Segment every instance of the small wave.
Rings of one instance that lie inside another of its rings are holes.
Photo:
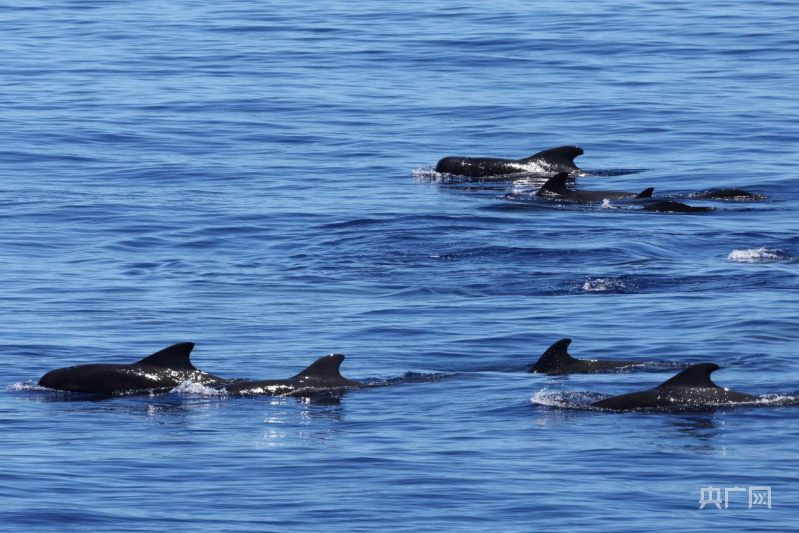
[[[613,205],[610,200],[604,198],[601,205],[601,209],[619,209],[619,207]]]
[[[586,392],[554,392],[546,389],[542,389],[535,394],[529,401],[534,404],[563,409],[570,409],[593,410],[598,409],[590,405],[601,397],[599,394]]]
[[[497,197],[498,200],[506,200],[514,202],[531,203],[540,203],[538,197],[536,197],[534,191],[513,191],[501,196]]]
[[[583,292],[615,292],[626,293],[633,292],[637,289],[629,279],[617,278],[600,278],[592,279],[590,278],[583,283],[582,288]]]
[[[580,176],[599,177],[612,177],[633,174],[644,172],[650,169],[616,169],[594,170],[588,170],[582,169]]]
[[[412,173],[415,179],[420,182],[435,182],[443,176],[443,174],[436,172],[430,165],[425,167],[420,167],[413,170]]]
[[[226,396],[228,395],[227,391],[218,389],[199,383],[186,380],[174,388],[172,392],[179,394],[195,395],[200,396]]]
[[[463,176],[437,172],[434,168],[430,166],[415,168],[412,173],[414,177],[415,181],[422,183],[440,183],[444,184],[459,183],[469,181],[473,181],[474,179]]]
[[[765,262],[787,260],[794,259],[791,256],[782,250],[778,249],[769,249],[762,247],[757,249],[739,250],[733,250],[728,256],[729,260],[737,262]]]
[[[38,385],[38,384],[32,381],[22,382],[15,383],[6,387],[6,390],[17,391],[27,391],[31,390],[36,391],[52,391],[55,389],[52,389]]]
[[[531,403],[553,407],[559,407],[562,403],[559,395],[555,393],[550,392],[546,390],[541,390],[536,393],[531,399]]]
[[[779,406],[799,404],[799,395],[791,394],[767,394],[759,397],[757,401],[750,403],[750,405]]]

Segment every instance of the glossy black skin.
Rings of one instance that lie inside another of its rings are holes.
[[[223,381],[217,377],[198,370],[190,363],[190,353],[194,347],[194,343],[181,343],[169,347],[132,364],[89,364],[58,369],[48,372],[39,381],[40,386],[64,391],[110,395],[134,393],[155,390],[168,390],[187,380],[205,384],[213,384]]]
[[[527,158],[517,160],[494,158],[478,158],[455,156],[445,157],[438,162],[435,170],[438,172],[477,178],[481,178],[528,172],[525,167],[533,163],[546,167],[547,172],[566,172],[570,174],[580,173],[582,171],[574,164],[574,159],[585,152],[577,146],[562,146],[542,151]]]
[[[703,192],[690,195],[691,198],[702,199],[713,199],[739,201],[753,201],[766,199],[765,196],[745,191],[744,190],[731,188],[732,189],[722,189]]]
[[[529,369],[527,373],[545,373],[551,375],[558,375],[580,373],[591,373],[612,372],[631,367],[650,366],[657,366],[658,363],[635,361],[611,360],[597,360],[577,359],[570,356],[567,350],[571,342],[570,337],[558,341],[551,345],[534,365]]]
[[[565,171],[552,177],[536,192],[536,196],[556,199],[562,201],[566,201],[578,203],[600,202],[606,199],[613,200],[628,198],[642,199],[646,198],[650,198],[654,189],[649,188],[639,193],[618,191],[598,191],[569,189],[566,185],[569,176]]]
[[[253,381],[239,380],[229,380],[218,388],[237,395],[304,397],[311,398],[324,396],[328,394],[353,389],[363,389],[413,383],[426,383],[451,378],[455,374],[420,374],[408,373],[396,378],[359,381],[353,380],[343,377],[340,373],[340,367],[345,358],[343,354],[330,354],[319,359],[300,373],[290,378]]]
[[[678,374],[657,387],[648,390],[620,395],[596,402],[592,405],[600,408],[617,410],[654,409],[672,408],[677,409],[710,407],[716,405],[725,405],[756,402],[760,397],[733,391],[719,387],[710,378],[711,373],[720,368],[714,363],[702,363],[690,366]]]
[[[340,354],[330,354],[319,359],[297,375],[287,379],[252,381],[238,383],[224,386],[223,389],[233,394],[250,395],[283,396],[305,396],[332,390],[363,388],[374,386],[347,379],[340,374],[340,366],[346,356]]]
[[[715,209],[711,207],[700,207],[687,205],[679,202],[669,201],[662,201],[657,203],[647,206],[642,209],[643,211],[654,212],[688,213],[713,212]]]

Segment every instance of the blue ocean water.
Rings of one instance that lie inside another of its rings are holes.
[[[0,521],[3,531],[136,531],[501,530],[639,531],[646,529],[779,531],[793,528],[798,497],[796,406],[737,407],[698,412],[621,414],[568,408],[568,404],[655,386],[673,371],[553,377],[523,373],[553,341],[570,336],[572,356],[719,363],[714,380],[735,390],[778,397],[799,392],[797,157],[799,153],[799,14],[792,2],[519,2],[260,2],[30,1],[0,5],[0,101],[4,130],[0,154],[0,361]],[[346,353],[345,377],[393,377],[409,372],[457,374],[447,380],[357,391],[332,399],[234,398],[203,390],[103,399],[78,398],[35,388],[38,378],[52,368],[89,363],[129,363],[182,340],[197,343],[192,362],[201,369],[226,377],[289,377],[328,352]],[[709,214],[649,214],[624,204],[573,206],[509,200],[535,189],[526,183],[449,183],[431,170],[447,154],[519,158],[565,143],[584,148],[577,165],[600,175],[578,179],[580,188],[644,190],[719,209]],[[732,492],[728,509],[699,508],[700,488],[771,486],[773,506],[748,508],[747,492]],[[765,202],[727,203],[685,199],[692,191],[738,187],[769,196]]]

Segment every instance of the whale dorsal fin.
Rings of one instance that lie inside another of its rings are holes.
[[[549,165],[573,171],[579,171],[574,162],[575,158],[585,153],[579,146],[562,146],[545,150],[537,153],[526,159],[526,161],[541,161]]]
[[[712,373],[720,368],[716,363],[701,363],[692,365],[656,388],[678,387],[701,388],[721,388],[713,382],[710,377]]]
[[[545,373],[554,371],[565,366],[570,365],[578,361],[569,355],[567,349],[571,342],[571,338],[565,338],[556,342],[550,346],[527,373]]]
[[[551,178],[537,191],[536,196],[540,196],[550,194],[564,195],[572,191],[566,187],[566,181],[569,176],[567,172],[560,172]]]
[[[319,359],[295,376],[293,378],[324,378],[328,379],[333,378],[344,379],[340,373],[340,367],[345,357],[343,354],[330,354]]]
[[[635,197],[636,199],[651,198],[654,191],[654,187],[651,187],[646,189],[640,193]]]
[[[190,358],[190,354],[194,347],[194,343],[188,342],[173,345],[149,356],[133,364],[136,365],[146,365],[155,366],[173,369],[190,370],[197,370],[191,363]]]

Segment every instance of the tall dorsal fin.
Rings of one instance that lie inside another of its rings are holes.
[[[149,365],[173,369],[190,370],[197,370],[191,363],[190,358],[190,354],[196,344],[190,342],[186,342],[173,345],[149,356],[133,364],[136,365]]]
[[[540,196],[550,194],[564,195],[572,191],[566,187],[566,181],[569,176],[567,172],[560,172],[551,178],[537,191],[536,196]]]
[[[710,377],[712,373],[720,368],[716,363],[701,363],[692,365],[656,388],[680,387],[703,388],[721,388],[713,382]]]
[[[571,171],[577,171],[581,170],[574,164],[574,159],[585,152],[578,146],[562,146],[545,150],[537,153],[527,158],[527,161],[541,161],[547,164]]]
[[[578,361],[569,355],[567,349],[571,342],[571,338],[565,338],[556,342],[550,346],[527,373],[546,373],[554,371],[565,366],[570,365]]]
[[[345,358],[344,354],[330,354],[319,359],[295,376],[293,378],[339,378],[344,379],[340,373],[340,366]]]
[[[635,197],[636,199],[651,198],[654,191],[654,187],[651,187],[646,189],[640,193]]]

